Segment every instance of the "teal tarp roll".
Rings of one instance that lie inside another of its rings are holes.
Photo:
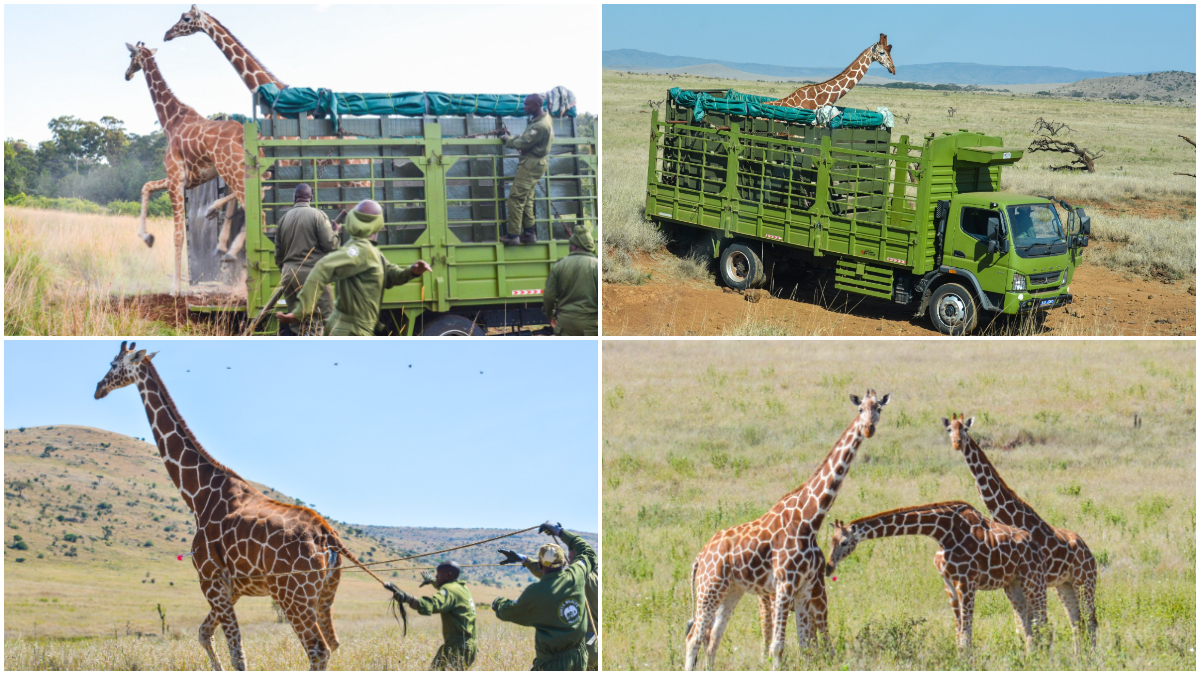
[[[765,118],[805,125],[816,125],[816,111],[762,104],[775,98],[742,93],[731,89],[726,92],[724,98],[718,98],[709,94],[683,90],[676,87],[669,90],[672,102],[693,109],[696,121],[702,120],[707,112],[713,112]],[[842,112],[829,123],[830,128],[877,128],[884,124],[885,116],[877,112],[848,108],[838,108]]]
[[[438,116],[471,115],[502,117],[524,117],[523,102],[526,95],[508,94],[448,94],[439,92],[361,93],[339,93],[324,89],[295,87],[279,90],[275,85],[268,83],[259,86],[258,91],[266,105],[285,117],[295,117],[311,113],[315,117],[330,117],[336,130],[341,115],[393,115],[412,116],[433,115]],[[556,117],[577,115],[573,105],[565,111],[550,110]]]

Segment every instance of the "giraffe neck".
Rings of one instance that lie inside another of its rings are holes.
[[[203,25],[203,29],[210,37],[225,56],[249,90],[254,93],[261,84],[270,83],[283,90],[288,86],[279,80],[260,62],[252,54],[233,34],[211,15],[205,14],[206,20]]]
[[[1001,523],[1027,528],[1042,521],[1035,511],[1016,494],[1014,490],[1007,485],[983,450],[969,434],[962,433],[965,440],[963,454],[986,506],[996,520]],[[1025,522],[1017,523],[1016,518],[1020,518]]]
[[[825,81],[800,87],[791,94],[781,99],[786,105],[793,106],[807,98],[815,98],[817,94],[825,90],[841,91],[833,96],[830,103],[842,97],[864,77],[872,61],[871,56],[872,47],[868,47],[850,64],[838,75]]]
[[[179,100],[172,92],[162,76],[153,57],[143,59],[142,66],[159,122],[165,132],[181,119],[192,109]]]
[[[954,532],[953,524],[959,519],[958,512],[962,507],[971,508],[963,502],[946,502],[898,509],[869,516],[852,521],[849,526],[852,535],[858,541],[910,535],[920,535],[929,536],[944,544],[949,543],[945,540]]]
[[[201,517],[212,511],[212,506],[226,498],[234,481],[244,482],[238,475],[214,460],[201,446],[184,421],[152,363],[146,361],[138,367],[137,384],[156,443],[168,473],[191,512],[196,516],[198,525],[202,527]]]
[[[819,529],[825,515],[832,506],[842,483],[864,437],[861,423],[857,418],[837,441],[823,463],[805,485],[808,489],[811,501],[815,502],[815,515],[812,520],[812,527],[814,531]],[[802,509],[806,514],[810,509]]]

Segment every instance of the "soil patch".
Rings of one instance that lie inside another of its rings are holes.
[[[175,328],[202,326],[209,328],[215,334],[228,335],[237,334],[240,326],[244,324],[246,297],[226,292],[211,292],[184,295],[176,297],[166,293],[129,296],[115,296],[110,300],[114,311],[132,311],[145,320],[161,322]],[[241,311],[232,312],[198,312],[189,308],[201,306],[235,307]]]

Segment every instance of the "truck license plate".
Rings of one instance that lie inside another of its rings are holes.
[[[1044,307],[1053,306],[1056,302],[1058,298],[1053,298],[1049,299],[1040,300],[1039,307]]]

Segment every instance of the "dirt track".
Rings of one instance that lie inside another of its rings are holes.
[[[750,323],[768,328],[772,334],[878,336],[904,336],[939,335],[927,318],[913,319],[910,311],[890,302],[844,293],[824,296],[817,288],[799,289],[794,299],[762,296],[752,303],[748,297],[709,282],[651,282],[641,286],[603,285],[603,334],[609,336],[632,335],[720,335]],[[1076,301],[1063,310],[1050,311],[1041,334],[1049,336],[1084,335],[1127,335],[1196,336],[1196,300],[1194,283],[1183,281],[1171,283],[1130,278],[1103,267],[1084,265],[1078,268],[1071,287]],[[1015,334],[1016,325],[1004,319],[979,334]],[[652,260],[645,265],[652,270]]]

